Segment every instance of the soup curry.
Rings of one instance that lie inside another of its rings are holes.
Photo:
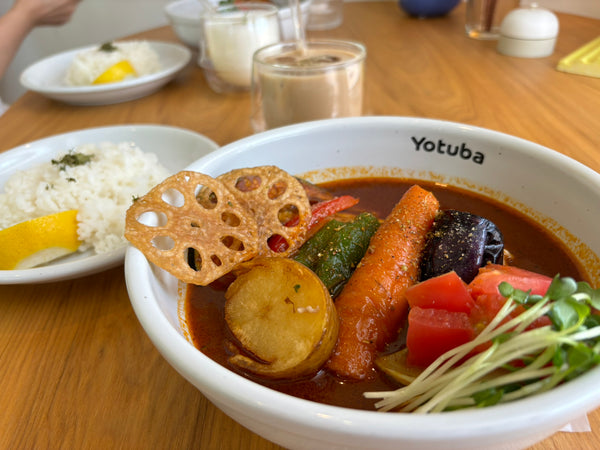
[[[323,184],[324,188],[336,195],[348,194],[360,199],[360,203],[353,208],[353,212],[370,211],[382,220],[411,185],[417,184],[433,193],[444,210],[450,209],[469,212],[488,219],[496,225],[504,236],[505,263],[552,277],[557,274],[572,277],[577,280],[585,280],[586,276],[576,259],[566,247],[541,226],[523,214],[500,203],[459,189],[421,181],[381,178],[368,178],[336,181]],[[309,379],[279,380],[266,380],[244,372],[227,361],[232,356],[231,345],[234,339],[225,322],[224,315],[225,291],[214,287],[189,285],[182,312],[186,327],[195,346],[209,357],[227,368],[270,388],[301,398],[322,403],[352,408],[374,410],[374,400],[364,398],[363,392],[396,389],[398,384],[380,373],[366,381],[355,381],[341,380],[324,369]],[[404,346],[403,335],[401,331],[398,339],[387,347],[384,352],[396,351]]]

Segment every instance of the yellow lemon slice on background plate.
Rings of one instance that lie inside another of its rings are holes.
[[[121,81],[130,76],[136,76],[137,74],[135,70],[131,64],[128,61],[124,60],[117,63],[110,67],[104,72],[94,80],[93,84],[100,84],[116,82]]]
[[[74,252],[79,248],[80,244],[77,232],[77,210],[69,210],[19,223],[13,226],[0,231],[0,270],[19,270],[35,267]]]

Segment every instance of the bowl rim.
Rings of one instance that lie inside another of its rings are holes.
[[[298,424],[297,432],[311,430],[342,434],[348,438],[369,435],[377,440],[379,432],[386,439],[418,442],[423,439],[423,429],[428,430],[428,440],[443,442],[447,439],[473,438],[491,436],[510,436],[510,440],[531,435],[523,425],[542,426],[548,435],[597,406],[593,393],[600,377],[600,367],[596,367],[572,382],[557,386],[548,392],[524,399],[481,409],[456,411],[423,415],[411,413],[379,413],[323,404],[298,398],[272,390],[232,372],[204,355],[175,330],[153,299],[154,293],[144,278],[156,271],[138,250],[130,246],[127,251],[125,265],[127,285],[134,310],[147,334],[164,357],[189,381],[218,406],[222,403],[235,410],[259,409],[264,417]],[[324,129],[336,129],[347,126],[396,125],[409,126],[417,124],[434,126],[436,130],[459,129],[484,133],[491,138],[506,143],[519,144],[520,152],[541,154],[554,164],[564,166],[596,185],[600,191],[600,175],[586,166],[558,152],[530,141],[493,130],[443,120],[394,116],[363,117],[356,118],[330,119],[288,126],[253,135],[226,145],[191,164],[192,170],[199,165],[206,166],[221,158],[234,159],[236,155],[274,139],[294,136]]]
[[[177,9],[180,5],[193,4],[199,7],[199,12],[204,10],[202,3],[197,0],[174,0],[164,5],[163,10],[164,12],[172,22],[172,23],[192,25],[197,25],[200,20],[200,17],[189,17]],[[276,6],[278,11],[279,15],[289,13],[292,9],[288,6],[279,7],[275,2],[267,2]],[[311,0],[300,0],[300,5],[303,12],[307,12]],[[260,0],[252,0],[255,1],[260,3]]]

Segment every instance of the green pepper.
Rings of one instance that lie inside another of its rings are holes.
[[[375,216],[369,213],[362,213],[351,222],[345,223],[332,220],[310,239],[300,250],[295,259],[311,268],[319,277],[328,289],[334,299],[341,290],[366,252],[371,238],[379,226],[379,221]]]
[[[345,226],[345,223],[335,220],[330,220],[327,224],[322,227],[317,233],[305,243],[302,246],[294,258],[297,261],[303,264],[314,271],[319,260],[321,252],[326,248],[327,248],[331,239],[335,233]]]

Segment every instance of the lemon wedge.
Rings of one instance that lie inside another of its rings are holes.
[[[124,60],[117,63],[110,67],[104,72],[94,80],[93,84],[99,84],[116,82],[121,81],[129,76],[136,76],[136,72],[132,65],[128,61]]]
[[[0,231],[0,270],[17,270],[35,267],[76,251],[79,247],[80,243],[77,232],[77,210],[69,210],[19,223],[13,226]]]

